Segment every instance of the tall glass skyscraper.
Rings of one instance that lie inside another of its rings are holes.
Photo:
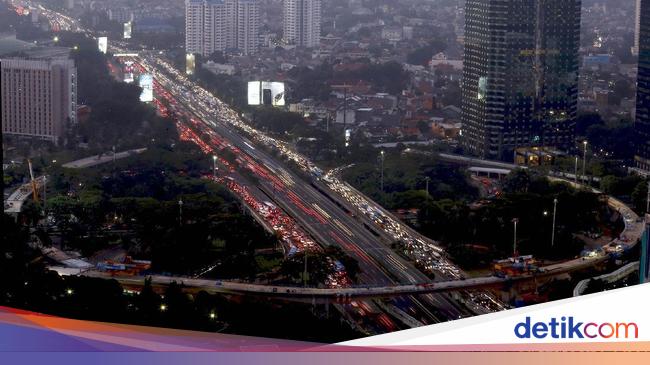
[[[639,55],[637,90],[637,101],[635,127],[637,140],[637,151],[635,159],[638,168],[646,171],[650,171],[650,0],[642,0],[640,10]]]
[[[646,229],[642,237],[642,251],[640,261],[640,282],[645,283],[650,282],[650,224],[646,224]]]
[[[551,146],[559,148],[569,148],[573,143],[577,107],[581,0],[466,0],[465,50],[462,89],[462,143],[467,152],[485,158],[511,160],[515,148],[527,146]]]

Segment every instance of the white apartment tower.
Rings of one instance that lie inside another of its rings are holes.
[[[238,1],[233,1],[237,3],[237,15],[236,19],[237,23],[236,27],[237,49],[238,49],[245,54],[255,54],[259,49],[260,10],[258,0],[240,0]]]
[[[259,30],[260,24],[258,0],[186,0],[186,53],[207,56],[216,51],[238,50],[244,54],[255,54],[259,48]]]
[[[284,0],[283,9],[283,30],[285,43],[310,48],[314,48],[320,46],[321,26],[321,0]]]
[[[1,109],[2,130],[4,134],[33,137],[58,143],[65,134],[66,127],[76,123],[76,68],[73,60],[67,59],[37,60],[23,59],[1,59]]]

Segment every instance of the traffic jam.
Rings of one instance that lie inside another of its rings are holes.
[[[239,115],[204,89],[195,85],[168,63],[156,57],[142,59],[136,65],[144,72],[146,63],[156,64],[145,69],[155,76],[154,90],[159,98],[155,105],[161,105],[160,114],[174,117],[182,137],[199,145],[206,154],[216,155],[221,165],[227,166],[234,161],[226,161],[218,151],[225,148],[237,156],[236,163],[244,170],[265,181],[271,181],[272,189],[289,193],[287,186],[293,183],[276,171],[272,172],[257,163],[247,154],[217,137],[209,124],[216,126],[211,120],[216,116],[222,123],[235,127],[257,144],[269,148],[319,180],[325,182],[331,190],[337,192],[390,236],[403,242],[409,255],[419,266],[438,271],[451,278],[461,278],[460,270],[441,256],[442,249],[419,237],[413,238],[413,234],[361,195],[333,176],[323,177],[323,172],[306,158],[290,149],[286,143],[267,136],[244,122]],[[264,219],[282,238],[287,253],[291,254],[312,248],[316,250],[320,248],[293,220],[280,210],[272,212],[262,208],[265,204],[263,198],[248,199],[247,205]],[[372,262],[371,258],[356,246],[332,231],[329,238],[334,240],[345,250],[355,255],[361,260]],[[349,285],[344,269],[332,262],[333,272],[326,285],[336,287]],[[326,220],[318,210],[301,203],[300,197],[289,195],[289,199],[306,215],[313,217],[320,221]],[[184,102],[183,106],[166,90],[173,90],[174,94],[183,97]],[[242,189],[243,185],[233,192],[241,197],[244,192],[250,193],[251,189]],[[189,111],[206,122],[200,123],[189,116]],[[234,169],[230,164],[229,171],[234,173]],[[231,191],[237,186],[230,184]],[[174,83],[169,79],[168,75],[174,78]],[[472,307],[478,301],[472,300]]]
[[[179,103],[156,79],[153,86],[156,97],[153,103],[160,115],[174,120],[181,140],[196,144],[204,154],[213,156],[220,167],[220,175],[209,174],[205,176],[226,187],[235,195],[280,238],[285,253],[290,256],[303,252],[322,252],[322,248],[290,217],[280,209],[270,202],[265,200],[261,193],[254,194],[255,189],[237,181],[243,180],[240,175],[236,173],[237,169],[244,170],[270,183],[275,191],[284,191],[296,206],[300,208],[306,214],[322,222],[326,222],[325,218],[314,209],[304,205],[295,193],[286,190],[286,179],[273,173],[236,147],[226,141],[207,125],[190,116]],[[332,270],[324,285],[329,288],[350,286],[350,281],[342,264],[335,260],[329,259]],[[145,67],[133,60],[119,59],[128,67],[132,66],[140,73],[146,73]],[[227,152],[235,157],[234,161],[230,161],[223,157]]]
[[[176,81],[192,91],[190,96],[193,106],[196,102],[197,107],[191,107],[195,113],[206,115],[218,115],[220,120],[236,128],[256,143],[278,153],[282,157],[298,166],[301,170],[322,182],[332,191],[339,195],[394,240],[402,243],[403,253],[411,259],[420,267],[427,271],[438,272],[442,276],[452,280],[460,280],[463,276],[461,270],[444,256],[444,250],[433,242],[425,239],[411,230],[402,223],[393,218],[376,204],[338,178],[335,174],[325,173],[307,158],[296,152],[285,142],[269,136],[258,130],[245,122],[242,117],[227,105],[204,89],[195,85],[183,74],[166,61],[156,58],[152,62],[173,76]],[[491,309],[502,309],[502,305],[496,301],[488,293],[481,293],[480,297],[489,298]],[[467,300],[473,306],[477,304],[478,300]]]

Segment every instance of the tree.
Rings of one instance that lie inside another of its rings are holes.
[[[506,177],[503,185],[504,187],[504,191],[514,193],[523,193],[527,192],[530,186],[531,180],[530,173],[526,170],[518,168],[510,172]]]
[[[325,282],[332,270],[330,259],[324,252],[309,252],[307,255],[307,282],[309,285],[316,286],[323,284]],[[295,281],[300,280],[300,282],[304,281],[305,256],[305,252],[300,252],[286,259],[282,264],[280,270],[282,275]]]
[[[582,114],[579,114],[576,121],[576,135],[585,135],[589,127],[596,125],[604,125],[604,121],[603,121],[601,116],[597,113],[586,113]]]
[[[437,54],[443,51],[448,47],[445,41],[441,39],[435,39],[430,41],[428,45],[417,49],[413,51],[407,55],[407,63],[414,65],[424,65],[428,64],[431,60],[433,55]]]
[[[144,283],[144,285],[138,297],[137,303],[138,315],[142,322],[149,323],[160,317],[160,310],[161,300],[160,296],[153,291],[151,277],[146,277]]]
[[[643,213],[646,211],[648,191],[648,181],[640,181],[634,188],[631,194],[631,199],[633,203],[635,210],[639,213]]]

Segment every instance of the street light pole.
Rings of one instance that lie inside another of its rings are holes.
[[[556,215],[557,211],[557,206],[558,200],[556,197],[553,202],[554,202],[553,219],[552,228],[552,232],[551,247],[555,246],[554,245],[555,237]]]
[[[585,139],[585,141],[583,141],[583,158],[582,175],[582,179],[585,180],[586,180],[586,163],[587,147],[588,143]]]
[[[213,155],[213,176],[215,180],[217,177],[217,165],[216,167],[217,156],[215,155]]]
[[[307,267],[308,259],[307,255],[308,253],[306,249],[304,251],[304,266],[303,279],[303,283],[304,287],[307,287],[307,275],[308,269],[307,271],[308,265]]]
[[[43,178],[43,210],[46,226],[47,224],[47,176],[46,174]]]
[[[513,252],[513,258],[516,257],[517,257],[517,230],[518,218],[514,218],[513,220],[514,226],[514,233]]]
[[[426,188],[427,198],[428,200],[430,196],[429,191],[429,186],[430,178],[428,177],[425,178]]]
[[[648,183],[647,191],[648,189],[647,194],[646,211],[647,214],[650,214],[650,180]]]
[[[179,205],[179,225],[182,225],[182,218],[183,210],[182,212],[183,203],[182,199],[179,199],[178,203]]]
[[[578,180],[578,162],[579,158],[576,154],[575,159],[574,177],[574,181],[577,186]]]
[[[380,189],[383,196],[384,193],[384,168],[385,152],[382,150],[380,154],[381,162],[381,170]]]
[[[427,198],[426,203],[426,215],[428,218],[429,210],[429,203],[430,199],[429,188],[429,183],[430,179],[428,176],[425,178],[426,188],[426,192]]]

